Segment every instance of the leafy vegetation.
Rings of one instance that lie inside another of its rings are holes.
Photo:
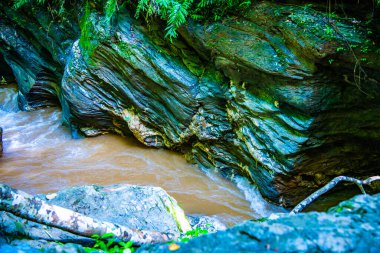
[[[135,17],[138,18],[142,16],[147,21],[152,18],[158,17],[167,22],[166,31],[166,37],[172,39],[177,37],[177,29],[182,25],[190,18],[196,20],[219,20],[226,15],[235,14],[245,9],[251,5],[251,0],[87,0],[84,1],[85,7],[82,20],[83,25],[80,27],[87,29],[88,27],[83,20],[87,20],[87,12],[92,4],[98,5],[103,3],[104,9],[104,13],[107,20],[111,20],[112,17],[117,10],[119,5],[126,4],[135,9]],[[67,0],[54,0],[50,1],[46,0],[14,0],[14,8],[18,9],[30,3],[31,4],[43,5],[50,2],[59,9],[61,14],[64,12],[64,7],[65,1],[70,2]],[[83,32],[88,33],[88,29]]]
[[[1,76],[0,85],[6,85],[7,83],[6,79],[3,77],[5,76]]]
[[[85,251],[90,253],[93,252],[97,252],[100,250],[107,253],[121,253],[134,252],[135,248],[133,246],[133,241],[125,242],[116,242],[115,234],[107,233],[101,236],[96,234],[91,236],[95,241],[95,244],[91,247],[84,247]],[[177,241],[186,243],[191,239],[208,233],[208,230],[197,228],[192,230],[187,231],[183,236],[179,237]],[[177,244],[175,244],[175,241],[170,241],[169,244],[173,246],[170,247],[177,247]]]
[[[195,228],[195,229],[187,231],[187,232],[177,240],[180,242],[188,242],[190,239],[195,238],[201,235],[208,234],[208,230],[199,228]]]
[[[195,228],[195,229],[187,231],[184,235],[179,238],[178,237],[178,242],[186,243],[191,239],[197,237],[201,235],[208,234],[208,231],[204,229],[199,228]],[[175,251],[179,249],[181,247],[175,241],[171,241],[167,243],[169,244],[168,249],[171,251]]]
[[[95,244],[92,248],[86,247],[84,248],[86,252],[92,252],[96,251],[97,252],[100,250],[107,253],[121,253],[134,252],[135,248],[133,247],[133,243],[132,241],[126,242],[120,242],[116,243],[115,241],[114,234],[110,233],[103,234],[105,235],[100,236],[96,234],[91,237],[95,240]]]
[[[251,0],[139,0],[137,5],[135,17],[139,17],[143,12],[146,19],[150,17],[158,16],[162,19],[167,21],[166,36],[170,38],[176,38],[177,34],[176,30],[190,18],[196,20],[204,20],[211,19],[215,21],[220,19],[224,16],[237,13],[245,9],[251,5]]]
[[[79,41],[82,48],[86,50],[84,51],[90,52],[92,51],[91,34],[91,24],[89,19],[90,13],[90,6],[88,1],[87,0],[85,5],[84,12],[84,13],[80,21],[81,33],[80,39]]]

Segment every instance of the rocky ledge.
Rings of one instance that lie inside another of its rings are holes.
[[[355,252],[359,253],[366,252],[378,252],[380,245],[380,233],[379,229],[380,223],[380,194],[372,196],[366,195],[359,195],[332,208],[327,213],[321,213],[313,212],[294,215],[282,215],[278,218],[258,221],[249,221],[226,230],[202,236],[194,239],[186,243],[178,243],[179,248],[175,252],[184,252],[188,253],[195,252]],[[154,245],[141,248],[136,252],[142,253],[155,252],[171,252],[168,245]]]
[[[283,213],[274,214],[269,217],[254,221],[248,221],[227,229],[217,221],[206,217],[199,219],[190,219],[195,222],[190,224],[182,209],[177,205],[176,201],[159,188],[124,185],[116,185],[107,187],[91,186],[76,187],[52,194],[38,196],[49,203],[69,208],[96,219],[130,226],[135,229],[145,229],[182,234],[186,231],[197,228],[208,229],[210,234],[202,235],[187,242],[172,242],[164,244],[155,244],[145,245],[137,249],[138,253],[159,252],[220,252],[357,252],[375,252],[379,249],[380,235],[378,228],[380,224],[380,194],[374,195],[359,195],[349,200],[343,202],[324,213],[312,212],[292,215]],[[19,218],[7,212],[1,212],[0,221],[0,252],[6,253],[41,252],[64,252],[68,253],[84,252],[84,246],[93,245],[93,239],[82,237],[52,227],[46,226],[27,220]]]
[[[127,185],[122,184],[104,187],[96,185],[75,187],[52,194],[35,196],[49,204],[63,207],[98,220],[129,227],[131,229],[169,233],[177,237],[193,229],[205,229],[211,232],[226,229],[225,225],[214,218],[205,216],[201,217],[187,217],[181,207],[178,206],[177,201],[170,196],[162,189],[158,187]],[[55,227],[43,225],[28,219],[24,219],[5,211],[0,211],[0,252],[15,252],[20,251],[30,252],[43,250],[49,252],[79,252],[84,251],[81,245],[88,246],[93,245],[93,239],[77,235]],[[6,200],[0,198],[0,204]]]

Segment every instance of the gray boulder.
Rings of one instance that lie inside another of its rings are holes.
[[[273,252],[355,252],[359,253],[368,252],[379,252],[380,246],[380,202],[380,194],[372,196],[368,195],[360,195],[341,203],[337,206],[331,209],[326,213],[321,213],[313,212],[294,215],[283,215],[276,219],[261,221],[249,221],[226,230],[198,237],[186,243],[177,243],[181,247],[175,252],[184,252],[188,253],[195,252]],[[139,253],[158,252],[170,252],[168,245],[144,246],[138,250]]]
[[[118,224],[134,229],[146,230],[162,232],[170,232],[177,235],[191,229],[190,224],[182,209],[178,206],[177,202],[162,189],[157,187],[126,185],[116,185],[104,187],[91,185],[93,186],[85,186],[75,187],[52,194],[38,196],[48,203],[64,207],[88,216],[102,221],[106,221]],[[46,226],[14,216],[15,215],[5,212],[0,212],[0,230],[8,237],[8,240],[19,236],[29,238],[63,242],[72,242],[84,244],[90,244],[92,240],[88,238],[78,236],[61,230],[56,228]]]

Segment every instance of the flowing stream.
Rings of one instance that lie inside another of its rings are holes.
[[[105,185],[122,183],[159,186],[163,188],[177,200],[188,214],[202,214],[216,216],[229,225],[248,219],[257,218],[264,215],[268,215],[276,209],[264,201],[257,192],[243,179],[238,179],[237,184],[240,189],[234,184],[211,172],[205,172],[193,165],[188,164],[182,156],[171,151],[148,148],[131,138],[123,138],[113,135],[106,135],[78,140],[72,139],[68,129],[61,125],[61,112],[56,108],[48,108],[30,112],[19,111],[17,107],[17,88],[7,86],[0,89],[0,125],[3,129],[3,138],[4,152],[0,160],[0,181],[16,188],[23,190],[32,194],[53,192],[76,185],[92,184]]]

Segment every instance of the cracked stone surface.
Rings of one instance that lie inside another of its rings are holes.
[[[67,208],[85,215],[102,221],[106,221],[126,226],[132,229],[146,230],[164,232],[171,232],[177,235],[192,228],[182,209],[178,205],[175,199],[169,196],[162,188],[156,187],[128,185],[122,185],[104,186],[94,186],[96,185],[75,187],[64,190],[51,194],[37,196],[48,203]],[[10,237],[14,237],[18,235],[35,239],[40,239],[52,241],[71,242],[81,242],[85,244],[90,241],[88,238],[82,237],[63,231],[59,229],[38,224],[34,222],[19,218],[7,212],[0,212],[0,231]]]
[[[188,253],[195,252],[307,252],[378,252],[380,247],[380,232],[378,228],[380,227],[380,194],[371,196],[369,195],[359,195],[349,200],[342,202],[325,213],[310,212],[293,215],[281,215],[277,219],[261,221],[248,221],[226,230],[202,236],[194,239],[187,243],[177,243],[181,247],[175,252],[184,252]],[[154,246],[146,246],[139,249],[137,253],[160,252],[171,252],[167,245],[156,245]]]

